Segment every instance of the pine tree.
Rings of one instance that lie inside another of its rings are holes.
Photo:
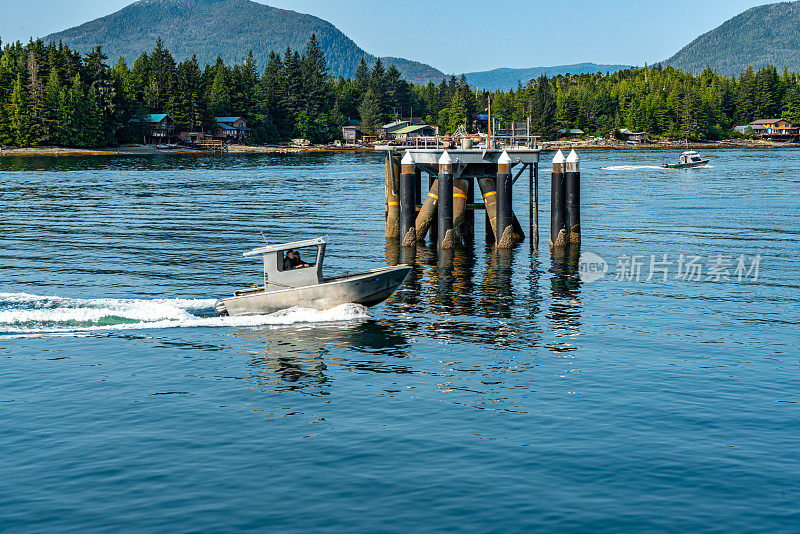
[[[378,134],[383,123],[379,102],[372,89],[368,89],[361,104],[358,109],[361,119],[361,129],[365,134],[374,136]]]
[[[11,137],[16,145],[22,147],[27,147],[31,144],[30,127],[31,122],[28,109],[27,96],[22,81],[21,73],[17,78],[13,87],[7,113],[9,118]]]

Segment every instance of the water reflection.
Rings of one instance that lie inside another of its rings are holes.
[[[287,326],[239,331],[233,335],[238,338],[263,344],[263,348],[248,349],[251,358],[247,365],[251,373],[247,378],[261,387],[273,391],[296,391],[311,395],[327,395],[331,382],[326,372],[333,361],[338,367],[378,373],[397,372],[412,372],[411,366],[393,364],[389,358],[404,358],[408,356],[408,342],[405,335],[397,331],[388,321],[365,321],[359,324],[317,325],[302,327],[291,327]],[[381,354],[380,358],[370,360],[342,358],[342,348],[350,348],[357,352]],[[332,351],[336,353],[336,357],[331,356]]]
[[[579,335],[581,306],[580,299],[581,280],[579,274],[579,266],[580,250],[576,247],[563,250],[551,250],[551,280],[552,302],[549,312],[547,316],[551,323],[556,337],[567,337]],[[553,349],[557,351],[567,351],[575,349],[570,345],[564,345]]]

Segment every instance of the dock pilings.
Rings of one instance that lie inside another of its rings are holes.
[[[496,193],[497,216],[496,223],[497,247],[507,249],[512,248],[514,244],[514,230],[513,226],[512,193],[513,189],[512,178],[510,167],[511,163],[511,159],[506,151],[503,151],[498,161],[497,167],[496,186]]]
[[[551,180],[551,212],[550,235],[550,248],[562,248],[566,247],[568,243],[567,228],[565,168],[565,157],[560,149],[553,158]]]
[[[417,237],[415,224],[416,216],[415,181],[416,176],[413,157],[407,152],[403,157],[401,161],[400,188],[400,212],[399,235],[402,240],[402,247],[411,247],[415,246]]]
[[[576,152],[572,150],[566,159],[566,170],[565,174],[566,188],[566,205],[568,221],[569,235],[569,242],[570,246],[579,246],[581,242],[580,215],[580,179],[579,158]]]
[[[444,151],[438,163],[438,249],[452,249],[455,245],[453,231],[453,163],[451,158],[447,151]]]
[[[514,197],[513,187],[519,177],[527,174],[529,204],[527,225],[532,248],[538,247],[538,165],[541,149],[536,146],[506,146],[502,148],[476,148],[465,144],[457,148],[386,147],[385,187],[386,191],[386,237],[401,242],[403,247],[411,248],[427,239],[437,250],[449,250],[460,245],[470,245],[475,236],[475,211],[484,210],[486,243],[507,251],[525,239],[525,232],[513,209]],[[579,240],[579,175],[576,154],[571,156],[568,169],[563,153],[559,152],[554,161],[552,205],[551,245],[555,247],[570,245],[571,220],[577,222],[574,238]],[[427,189],[423,182],[423,173],[428,175]],[[569,205],[568,209],[567,182],[569,182]]]
[[[400,217],[400,200],[398,192],[399,185],[400,165],[400,156],[392,153],[387,153],[385,164],[385,188],[386,206],[385,237],[389,239],[396,239],[400,237],[399,219]]]

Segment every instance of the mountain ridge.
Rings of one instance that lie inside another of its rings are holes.
[[[800,71],[800,1],[795,1],[761,5],[751,8],[729,19],[710,31],[696,38],[663,63],[687,71],[698,73],[709,67],[721,74],[737,75],[751,66],[755,69],[771,64],[781,69],[785,66],[794,71]]]

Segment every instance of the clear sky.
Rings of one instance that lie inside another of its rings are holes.
[[[696,37],[748,8],[771,2],[767,0],[496,0],[257,0],[261,3],[312,14],[331,22],[367,51],[380,56],[397,56],[428,63],[450,74],[496,68],[546,66],[592,61],[598,63],[643,65],[665,59]],[[3,4],[3,16],[0,20],[0,37],[5,42],[43,36],[112,13],[133,0],[0,0]]]

